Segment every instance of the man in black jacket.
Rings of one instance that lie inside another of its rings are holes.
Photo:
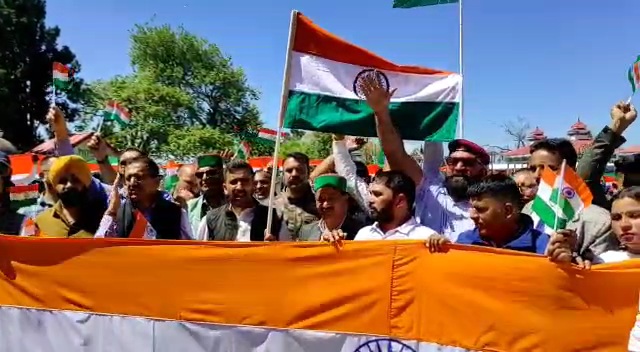
[[[186,211],[176,204],[164,198],[162,194],[158,189],[160,181],[160,171],[158,165],[151,159],[145,156],[141,156],[132,160],[124,168],[124,185],[126,189],[127,198],[121,203],[116,190],[112,192],[109,207],[95,237],[141,238],[170,240],[192,239],[191,228],[188,221]]]
[[[282,221],[273,210],[272,225],[270,231],[265,231],[267,227],[268,207],[260,204],[253,196],[254,192],[254,173],[252,167],[243,160],[234,160],[227,164],[224,174],[224,191],[227,197],[228,203],[219,207],[210,210],[200,222],[196,239],[201,240],[226,241],[238,241],[242,242],[253,241],[263,241],[272,235],[278,240],[283,241],[291,240],[286,226],[282,226]]]

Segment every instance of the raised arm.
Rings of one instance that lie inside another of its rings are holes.
[[[403,172],[413,179],[417,186],[422,180],[422,170],[414,159],[405,151],[402,139],[392,122],[389,112],[389,102],[396,90],[386,91],[374,77],[365,77],[360,86],[368,104],[375,114],[377,133],[379,138],[385,155],[391,169],[399,170]]]
[[[577,168],[578,175],[585,181],[592,193],[594,198],[593,203],[597,205],[608,209],[609,205],[603,188],[601,184],[601,179],[605,172],[607,163],[610,161],[616,149],[626,141],[622,134],[635,120],[637,116],[637,112],[633,105],[620,102],[611,109],[611,121],[610,125],[604,128],[596,137],[592,146],[583,154],[578,163]]]
[[[46,118],[54,135],[54,139],[56,154],[59,156],[74,155],[74,150],[70,140],[65,118],[63,112],[56,106],[52,106],[49,110]]]

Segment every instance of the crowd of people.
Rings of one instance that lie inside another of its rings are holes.
[[[553,138],[538,141],[530,146],[529,167],[508,175],[489,172],[490,156],[481,146],[462,138],[449,142],[446,157],[443,143],[425,141],[422,166],[405,151],[402,139],[393,125],[388,107],[392,93],[373,80],[364,80],[361,90],[374,113],[378,134],[388,165],[371,178],[358,153],[365,139],[333,135],[333,154],[312,170],[307,155],[292,152],[283,159],[282,167],[268,167],[256,172],[246,161],[233,159],[227,151],[196,156],[194,163],[180,165],[177,183],[170,189],[163,188],[161,168],[145,151],[129,147],[120,153],[118,168],[109,164],[107,143],[96,133],[87,144],[100,168],[99,178],[93,175],[86,160],[74,154],[64,116],[58,108],[52,107],[47,117],[56,140],[56,154],[41,160],[41,194],[36,204],[18,209],[12,209],[8,192],[11,182],[11,164],[7,153],[0,152],[0,233],[11,235],[78,238],[103,237],[212,241],[324,241],[330,243],[355,240],[390,240],[413,239],[424,240],[430,252],[447,252],[449,243],[494,247],[543,255],[558,263],[574,263],[586,268],[599,263],[620,261],[640,256],[640,166],[627,165],[617,194],[607,194],[601,180],[607,164],[624,140],[623,133],[638,117],[635,108],[627,103],[618,103],[611,109],[611,123],[598,134],[593,145],[580,158],[569,139]],[[593,194],[593,203],[568,221],[565,229],[554,231],[532,218],[531,201],[535,198],[540,175],[545,168],[558,173],[563,164],[576,170]],[[271,188],[272,173],[278,173],[275,190]]]

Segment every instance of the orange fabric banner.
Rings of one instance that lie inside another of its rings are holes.
[[[569,266],[558,266],[539,256],[472,247],[454,246],[448,253],[430,254],[422,242],[406,241],[348,242],[340,249],[320,243],[227,243],[143,240],[24,238],[0,236],[0,305],[94,312],[215,323],[372,334],[424,341],[476,350],[507,351],[625,351],[638,307],[640,261],[597,266],[589,272]]]

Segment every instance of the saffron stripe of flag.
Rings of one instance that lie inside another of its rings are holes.
[[[140,211],[136,211],[135,214],[135,222],[133,227],[129,235],[129,238],[138,238],[136,239],[144,238],[147,232],[147,229],[148,221],[144,215]]]
[[[118,123],[123,126],[127,125],[131,122],[131,118],[129,110],[119,103],[115,101],[109,101],[105,109],[105,121],[114,121]]]
[[[444,4],[457,3],[460,1],[458,0],[394,0],[393,4],[393,8],[409,8],[429,6]]]
[[[532,204],[532,210],[545,225],[555,230],[565,228],[567,222],[573,219],[576,215],[580,211],[591,204],[593,197],[588,187],[572,168],[565,166],[561,176],[556,174],[548,167],[543,170],[537,194]]]
[[[300,13],[296,13],[295,31],[289,70],[287,110],[283,127],[367,137],[377,137],[373,112],[366,102],[359,85],[367,77],[374,78],[387,89],[397,89],[389,104],[390,113],[395,125],[404,140],[417,140],[448,141],[454,138],[457,126],[462,79],[459,74],[429,68],[398,65],[344,40],[321,28]]]
[[[636,60],[631,66],[628,71],[628,78],[630,83],[632,87],[632,93],[635,93],[638,88],[638,86],[640,83],[640,55]]]
[[[577,278],[575,270],[563,270],[541,258],[491,248],[454,246],[447,255],[427,255],[422,244],[410,241],[353,241],[336,252],[331,246],[296,244],[273,246],[257,243],[237,244],[226,242],[69,240],[65,238],[34,239],[0,236],[4,266],[0,273],[0,319],[5,327],[20,327],[0,334],[2,351],[61,351],[65,352],[112,351],[204,352],[209,351],[341,352],[402,351],[625,351],[637,311],[640,274],[636,260],[603,267],[597,266]],[[281,304],[284,287],[290,300]],[[607,293],[593,288],[607,287]]]

